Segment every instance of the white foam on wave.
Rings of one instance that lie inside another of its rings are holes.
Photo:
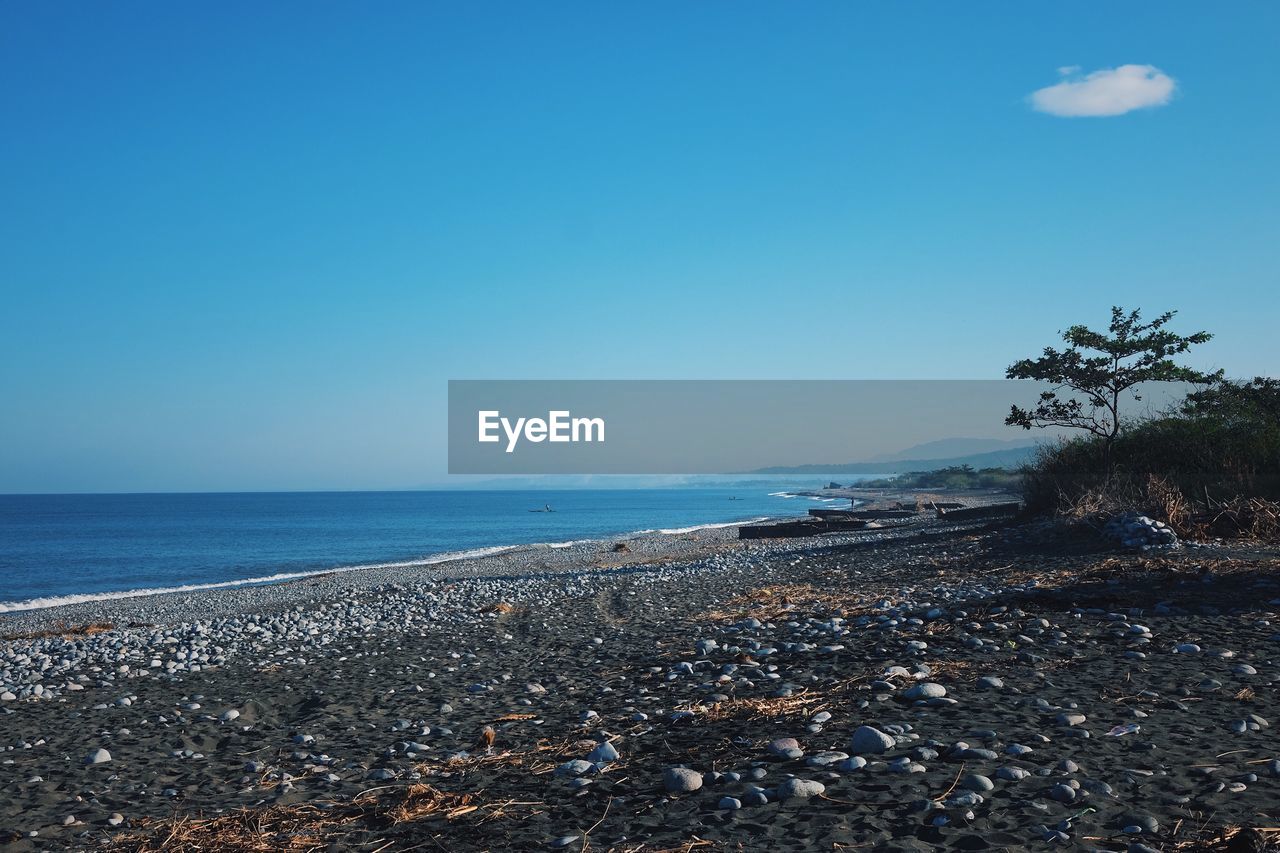
[[[126,599],[157,595],[192,592],[266,584],[336,573],[343,573],[366,569],[411,568],[461,560],[482,558],[511,550],[521,546],[509,545],[450,552],[407,561],[377,563],[284,573],[218,582],[187,584],[173,586],[41,597],[24,600],[0,602],[0,613],[41,609],[88,602]]]
[[[563,549],[582,544],[588,544],[604,540],[586,539],[576,539],[559,542],[541,543],[541,547],[553,549]]]
[[[709,529],[719,529],[747,524],[756,523],[769,520],[769,516],[750,519],[719,523],[711,523],[678,528],[645,529],[637,531],[628,535],[660,534],[669,535],[689,533]]]
[[[47,608],[87,602],[133,598],[159,594],[189,592],[256,584],[262,584],[306,577],[331,571],[344,571],[344,569],[322,571],[281,573],[268,576],[214,583],[188,584],[169,587],[145,588],[129,590],[41,597],[16,601],[0,602],[0,613]]]

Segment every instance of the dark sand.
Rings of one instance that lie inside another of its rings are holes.
[[[1274,548],[1217,545],[1143,556],[1041,525],[988,530],[923,520],[902,529],[750,548],[720,537],[714,558],[542,574],[528,587],[459,580],[459,598],[437,583],[442,608],[467,608],[460,618],[413,621],[345,633],[319,649],[237,656],[220,666],[158,678],[95,674],[82,691],[0,705],[0,832],[12,849],[76,849],[517,850],[568,850],[1127,849],[1139,824],[1148,849],[1169,849],[1235,825],[1280,826],[1280,739],[1249,717],[1274,718],[1280,561]],[[850,753],[851,734],[862,724],[902,732],[901,742],[859,770],[809,764],[824,749]],[[236,847],[241,821],[172,829],[155,823],[175,814],[208,817],[250,808],[261,847]],[[621,755],[574,780],[559,768],[605,740]],[[706,774],[700,791],[668,795],[662,772],[678,765]],[[943,685],[947,696],[930,704],[908,700],[902,690],[924,681]],[[825,785],[820,797],[779,799],[791,776]],[[768,804],[718,809],[725,796],[747,801],[747,782],[762,787]],[[796,738],[804,756],[790,759],[769,753],[776,738]],[[364,590],[374,611],[381,595],[419,596],[418,589],[387,593]],[[87,767],[82,759],[101,746],[112,761]],[[1107,732],[1126,723],[1141,729],[1118,737]],[[483,744],[485,725],[497,733],[491,750]],[[983,676],[998,676],[1004,686],[983,688]],[[980,799],[955,800],[972,786]],[[881,678],[894,665],[910,674]]]

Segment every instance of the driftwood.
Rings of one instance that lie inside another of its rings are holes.
[[[918,513],[914,510],[890,509],[855,510],[845,509],[813,508],[808,510],[809,515],[820,518],[833,519],[855,519],[859,520],[898,519],[915,517]]]
[[[849,518],[862,519],[898,519],[915,517],[918,513],[914,510],[890,509],[870,509],[866,510],[854,510],[849,513]]]
[[[807,511],[810,516],[823,519],[846,519],[853,518],[853,510],[847,509],[812,508]]]
[[[983,506],[950,510],[938,509],[937,517],[952,521],[983,519],[1015,515],[1021,510],[1021,502],[1009,502]]]
[[[828,520],[813,518],[804,520],[783,522],[772,524],[743,526],[738,528],[738,539],[792,538],[816,536],[828,533],[860,530],[867,527],[868,521],[857,519],[832,519]]]

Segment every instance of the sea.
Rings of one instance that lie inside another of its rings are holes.
[[[566,546],[582,540],[608,540],[636,533],[677,533],[762,519],[803,515],[818,502],[771,483],[742,487],[610,489],[154,494],[0,495],[0,613],[36,609],[71,603],[148,594],[278,582],[312,574],[369,567],[414,567],[495,553],[521,545]]]

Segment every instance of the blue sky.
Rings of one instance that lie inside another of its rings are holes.
[[[1237,374],[1276,373],[1280,219],[1280,7],[1270,3],[1032,4],[675,3],[6,4],[0,29],[0,182],[6,202],[0,209],[0,491],[384,488],[428,483],[443,473],[447,378],[993,378],[1072,322],[1104,323],[1112,303],[1182,311],[1183,325],[1217,332],[1196,363]],[[1177,85],[1168,103],[1106,117],[1064,118],[1034,109],[1032,92],[1127,64],[1155,67]]]

